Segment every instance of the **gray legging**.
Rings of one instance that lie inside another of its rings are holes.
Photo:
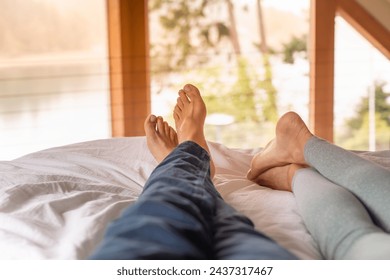
[[[306,144],[304,152],[305,160],[313,167],[299,170],[295,175],[293,181],[293,191],[295,195],[299,210],[308,229],[318,244],[323,255],[327,259],[390,259],[390,171],[377,164],[316,137],[312,137]]]

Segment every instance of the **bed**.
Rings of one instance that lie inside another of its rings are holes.
[[[136,201],[149,175],[157,164],[147,149],[145,136],[107,139],[78,143],[49,149],[29,154],[14,160],[0,162],[0,259],[86,259],[101,240],[107,225],[120,215],[121,211]],[[257,229],[263,232],[302,259],[321,259],[322,257],[314,241],[306,229],[295,204],[293,194],[287,192],[277,191],[256,185],[245,178],[252,156],[260,149],[232,149],[218,143],[208,142],[216,167],[216,175],[214,181],[217,189],[228,203],[252,219]],[[383,165],[390,169],[390,150],[380,152],[364,152],[362,155]]]

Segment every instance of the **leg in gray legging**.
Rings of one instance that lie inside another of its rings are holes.
[[[275,189],[294,191],[305,222],[320,246],[322,251],[326,258],[390,258],[390,242],[389,238],[390,226],[390,171],[374,163],[316,137],[312,134],[299,116],[292,111],[282,116],[276,126],[276,137],[262,152],[255,155],[251,163],[251,168],[247,175],[248,179]],[[299,165],[311,165],[314,169],[295,172]],[[293,186],[289,183],[294,175]]]
[[[390,171],[377,164],[363,158],[353,153],[315,137],[311,137],[307,142],[304,149],[304,156],[307,163],[308,163],[326,178],[340,186],[341,186],[353,193],[362,203],[367,209],[375,223],[385,231],[390,233]]]
[[[299,210],[309,231],[317,242],[322,253],[326,259],[390,259],[390,235],[384,233],[382,229],[374,225],[369,214],[365,208],[353,194],[347,190],[329,181],[316,171],[312,169],[307,168],[297,171],[294,177],[292,186],[296,199]]]

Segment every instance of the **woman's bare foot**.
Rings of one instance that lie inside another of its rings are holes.
[[[198,144],[208,152],[211,158],[211,155],[204,134],[204,125],[207,112],[205,104],[198,89],[194,86],[190,84],[186,84],[183,89],[179,91],[179,96],[173,114],[178,137],[178,142],[181,143],[187,141],[192,141]],[[210,173],[212,179],[215,172],[214,162],[210,159]]]
[[[287,165],[291,163],[306,165],[304,157],[304,147],[306,143],[313,135],[309,130],[299,115],[293,112],[288,112],[280,118],[276,126],[276,135],[275,139],[271,141],[263,151],[254,156],[251,163],[251,168],[246,176],[250,180],[257,178],[264,172],[269,169],[275,167]]]
[[[268,187],[277,190],[292,191],[292,182],[296,171],[302,168],[305,168],[306,166],[295,164],[289,164],[284,166],[276,167],[269,169],[262,173],[257,177],[252,180],[254,182],[262,186]]]
[[[178,144],[177,134],[174,129],[165,122],[162,117],[157,117],[153,115],[149,115],[146,119],[144,123],[144,127],[146,135],[147,143],[149,149],[154,157],[159,164],[169,153],[171,153]]]

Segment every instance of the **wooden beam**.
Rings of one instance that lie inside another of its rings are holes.
[[[310,31],[309,53],[310,65],[310,109],[309,120],[312,131],[318,136],[332,142],[333,140],[333,122],[334,118],[333,114],[334,98],[334,33],[335,25],[334,23],[336,11],[336,0],[311,0]]]
[[[112,136],[116,137],[144,135],[143,123],[145,118],[150,112],[150,92],[149,61],[148,20],[148,13],[147,0],[127,1],[129,0],[107,0],[109,52],[111,107]]]
[[[389,59],[390,59],[390,31],[380,23],[365,9],[357,2],[354,0],[337,0],[337,13],[341,16],[364,37]]]

